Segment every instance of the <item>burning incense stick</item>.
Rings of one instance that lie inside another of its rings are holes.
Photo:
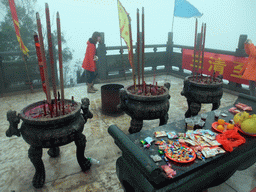
[[[46,62],[44,46],[42,32],[40,17],[39,18],[39,14],[37,11],[36,15],[37,21],[38,32],[40,43],[40,49],[42,58],[44,73],[46,89],[46,93],[47,101],[48,105],[51,105],[51,99],[49,83],[47,67]]]
[[[62,47],[61,36],[61,32],[60,21],[59,12],[57,12],[57,26],[58,42],[58,46],[59,58],[60,80],[61,96],[62,110],[63,116],[64,114],[64,86],[63,73],[62,56]]]
[[[139,9],[137,9],[137,63],[138,61],[137,65],[138,81],[138,87],[140,87],[140,34],[139,19]]]
[[[194,56],[193,69],[192,74],[193,72],[193,79],[194,81],[194,77],[195,73],[194,75],[195,71],[195,66],[196,54],[196,50],[197,36],[197,19],[196,17],[195,30],[195,34],[194,49]]]
[[[206,30],[206,24],[205,22],[204,27],[203,42],[202,51],[202,55],[201,70],[201,78],[202,80],[203,69],[204,55],[205,44]]]
[[[131,19],[129,15],[128,14],[129,24],[129,28],[130,34],[129,32],[130,40],[130,51],[129,56],[132,68],[132,73],[134,84],[136,84],[135,81],[135,70],[133,62],[133,51],[132,38],[131,23]]]
[[[57,96],[56,87],[55,74],[54,65],[53,50],[51,34],[50,17],[49,12],[49,8],[47,2],[45,5],[46,19],[47,29],[48,43],[48,47],[50,59],[51,69],[51,74],[53,75],[51,75],[53,91],[55,100],[56,110],[56,115],[57,113]]]
[[[144,82],[144,48],[145,44],[144,37],[144,7],[142,7],[142,65],[141,63],[142,67],[142,82]]]
[[[198,79],[199,74],[198,73],[200,69],[199,68],[199,67],[201,64],[200,65],[201,61],[200,63],[201,59],[202,44],[203,32],[203,24],[202,22],[201,30],[201,34],[199,43],[199,47],[198,60],[197,68],[195,69],[197,69],[196,72],[196,77],[197,81]]]

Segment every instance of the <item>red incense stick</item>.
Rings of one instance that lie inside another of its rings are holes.
[[[46,86],[44,72],[42,57],[40,47],[40,45],[37,33],[35,31],[34,38],[35,44],[37,56],[38,58],[38,62],[40,74],[42,85],[44,93],[45,91],[46,97],[47,95]]]
[[[38,32],[40,43],[40,49],[42,58],[44,73],[46,89],[46,93],[47,101],[48,105],[51,105],[51,100],[50,89],[49,85],[48,72],[46,62],[44,46],[43,39],[41,24],[41,20],[40,19],[38,11],[36,14],[37,22]]]

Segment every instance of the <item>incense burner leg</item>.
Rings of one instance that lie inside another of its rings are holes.
[[[84,172],[90,169],[91,165],[90,161],[86,158],[85,159],[84,153],[86,145],[86,139],[85,135],[81,134],[83,133],[78,133],[76,136],[75,143],[77,147],[77,153],[76,151],[77,160],[83,172]]]
[[[35,174],[32,182],[34,187],[37,188],[42,188],[44,184],[45,180],[45,170],[44,165],[42,159],[42,148],[40,147],[36,147],[30,146],[30,147],[28,151],[28,155],[35,168]]]
[[[192,116],[194,116],[198,115],[198,114],[201,109],[201,103],[196,103],[192,101],[187,100],[188,105],[188,109],[186,113],[185,112],[185,117],[188,118]]]
[[[212,111],[218,109],[220,105],[220,100],[216,103],[212,103]]]
[[[47,153],[48,153],[49,156],[55,158],[53,157],[58,157],[60,153],[60,151],[59,147],[52,147],[54,148],[50,148]]]
[[[133,117],[130,123],[130,127],[129,130],[128,130],[130,134],[136,133],[140,131],[142,129],[143,125],[143,120],[139,120],[134,118]]]
[[[167,112],[164,116],[160,117],[160,121],[159,126],[167,124],[169,117],[168,118],[168,114]]]

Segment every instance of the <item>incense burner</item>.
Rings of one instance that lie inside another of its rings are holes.
[[[134,86],[129,86],[125,88],[120,89],[120,100],[121,102],[119,106],[124,112],[132,118],[131,122],[130,123],[129,133],[134,133],[138,132],[142,129],[143,125],[143,120],[147,120],[160,119],[160,121],[159,125],[163,125],[167,123],[168,119],[169,101],[170,97],[169,92],[170,84],[168,83],[167,82],[166,87],[162,87],[163,91],[163,93],[159,95],[154,95],[152,96],[132,94],[131,90],[134,90]]]
[[[185,96],[187,100],[188,105],[188,109],[185,115],[186,118],[198,115],[198,114],[201,109],[201,104],[204,103],[212,103],[212,110],[215,110],[219,108],[221,99],[223,94],[223,84],[222,79],[218,77],[214,78],[214,80],[210,79],[211,78],[207,76],[203,76],[199,75],[200,76],[189,76],[185,78],[184,83],[183,92],[182,90],[181,95]]]
[[[77,147],[77,152],[76,154],[78,162],[83,172],[89,169],[91,165],[89,160],[85,158],[84,153],[86,145],[86,137],[82,133],[84,128],[84,124],[86,123],[88,118],[92,118],[93,116],[89,109],[89,98],[83,98],[81,104],[77,102],[69,100],[65,100],[65,104],[73,104],[74,108],[70,113],[58,117],[48,118],[34,118],[28,115],[28,111],[32,109],[42,105],[45,101],[40,101],[27,106],[17,115],[15,111],[11,111],[11,110],[7,112],[7,119],[10,124],[9,128],[6,132],[6,136],[10,137],[14,135],[18,136],[22,135],[23,139],[31,146],[28,151],[28,155],[36,170],[32,183],[35,188],[39,188],[43,187],[45,180],[45,170],[44,165],[42,159],[42,148],[49,148],[48,152],[49,156],[53,157],[57,157],[60,153],[59,146],[65,145],[73,141],[74,141]],[[23,121],[21,125],[20,129],[18,129],[18,125],[21,119]],[[80,112],[82,108],[83,113]]]

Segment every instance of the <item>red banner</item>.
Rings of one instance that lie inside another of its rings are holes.
[[[17,14],[14,0],[9,0],[10,11],[11,11],[13,22],[17,38],[18,41],[21,49],[24,54],[28,56],[29,49],[28,51],[27,47],[24,44],[21,38],[19,28],[20,30],[18,18]]]
[[[221,75],[223,75],[223,79],[233,82],[241,84],[245,84],[248,85],[250,81],[240,78],[243,76],[238,74],[241,70],[244,64],[247,63],[248,58],[246,57],[237,57],[229,55],[220,54],[205,52],[204,53],[203,74],[208,75],[212,75],[214,71],[216,72],[216,76]],[[183,49],[182,58],[182,68],[185,69],[193,71],[194,55],[194,51],[189,49]],[[195,67],[197,70],[198,58],[198,54],[196,54]],[[198,72],[201,73],[201,59],[199,67]],[[202,55],[199,56],[202,57]]]

